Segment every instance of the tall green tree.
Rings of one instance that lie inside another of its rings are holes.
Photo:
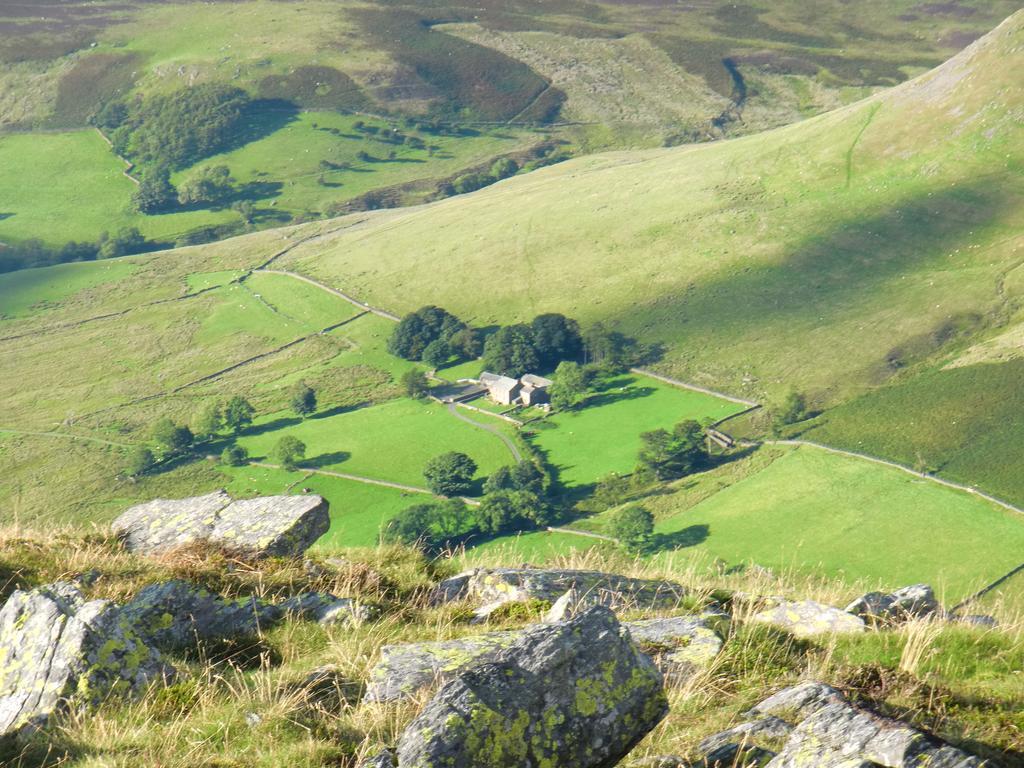
[[[248,451],[242,446],[235,444],[225,447],[221,454],[220,461],[227,466],[241,466],[245,464],[248,458]]]
[[[125,471],[127,475],[134,478],[143,475],[154,467],[156,462],[154,455],[150,449],[144,446],[135,446],[130,453],[126,464]]]
[[[538,369],[540,362],[534,347],[535,340],[532,328],[524,323],[503,327],[489,337],[484,345],[483,365],[488,371],[516,378]]]
[[[235,433],[252,423],[255,413],[255,408],[242,396],[236,395],[231,398],[224,407],[223,414],[223,423]]]
[[[316,394],[313,388],[303,381],[299,381],[292,388],[290,392],[290,404],[293,411],[298,415],[304,417],[309,415],[315,412],[317,407],[317,399]]]
[[[806,398],[804,394],[794,390],[791,390],[776,410],[775,419],[775,424],[779,427],[797,423],[803,420],[807,417],[808,410]]]
[[[639,505],[631,505],[621,509],[613,515],[611,527],[612,535],[624,545],[628,547],[639,549],[649,541],[654,531],[654,517],[650,511]]]
[[[199,204],[216,204],[224,201],[234,194],[234,186],[235,180],[227,166],[221,165],[200,168],[179,185],[178,200],[182,205]]]
[[[403,389],[408,397],[419,399],[425,397],[429,391],[430,385],[426,375],[422,370],[416,369],[409,369],[402,374],[400,381]]]
[[[585,400],[588,388],[588,378],[582,366],[575,362],[565,361],[559,364],[553,376],[553,385],[548,389],[552,406],[559,410],[569,410],[577,407]]]
[[[305,458],[306,446],[302,441],[291,435],[285,435],[278,439],[271,453],[272,458],[285,469],[294,470],[298,462]]]
[[[558,313],[550,313],[537,316],[531,323],[534,348],[542,368],[547,370],[556,366],[562,361],[578,361],[583,355],[583,342],[577,322]]]
[[[223,409],[219,401],[213,401],[205,404],[195,416],[192,421],[192,428],[195,435],[200,438],[207,439],[217,434],[223,425]]]
[[[152,432],[153,439],[166,454],[177,454],[185,451],[192,446],[194,439],[192,432],[187,426],[177,425],[170,419],[165,417],[160,419],[153,425]]]
[[[137,211],[144,214],[152,214],[167,211],[175,207],[177,200],[177,191],[170,181],[170,171],[166,165],[161,165],[151,170],[147,171],[133,194],[132,201]]]
[[[449,452],[435,457],[428,461],[424,469],[424,477],[430,490],[435,494],[449,497],[462,495],[470,491],[477,468],[476,462],[466,454],[457,452]]]
[[[707,464],[708,458],[703,429],[697,421],[688,420],[677,423],[671,432],[660,429],[641,434],[642,446],[639,455],[640,464],[654,473],[655,477],[662,481],[686,476]]]
[[[388,351],[395,356],[410,360],[421,360],[428,345],[437,340],[448,341],[452,336],[465,328],[466,324],[444,309],[434,306],[425,306],[403,317],[388,340]]]
[[[425,348],[422,355],[422,361],[433,368],[438,368],[446,363],[451,357],[451,349],[449,345],[445,340],[438,338],[428,344]]]

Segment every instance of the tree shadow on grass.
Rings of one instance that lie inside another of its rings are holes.
[[[350,452],[344,451],[327,452],[314,457],[305,459],[300,462],[303,467],[316,468],[323,468],[328,466],[340,464],[348,460],[351,456]]]
[[[695,546],[706,541],[710,534],[710,527],[705,524],[697,524],[672,533],[658,533],[653,535],[643,548],[644,554],[651,554]]]
[[[295,426],[301,423],[302,419],[298,417],[282,417],[260,424],[254,424],[240,431],[238,435],[247,436],[255,436],[264,434],[289,427]]]
[[[618,402],[639,399],[650,396],[658,392],[654,387],[642,386],[633,386],[631,387],[625,387],[615,391],[607,391],[588,397],[584,405],[584,409],[606,406]]]
[[[309,417],[310,420],[317,420],[324,419],[339,415],[364,409],[372,406],[374,404],[368,400],[363,402],[338,406],[319,412]]]

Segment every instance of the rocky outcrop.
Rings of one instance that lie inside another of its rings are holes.
[[[140,591],[135,598],[123,607],[122,613],[151,645],[165,652],[191,650],[207,640],[228,640],[255,636],[281,619],[283,614],[282,608],[252,597],[229,599],[181,580],[173,580],[147,586]]]
[[[329,529],[328,503],[321,496],[274,496],[234,501],[223,490],[203,496],[177,500],[156,500],[131,507],[114,521],[113,526],[129,550],[150,554],[165,552],[180,546],[202,541],[255,556],[299,556]]]
[[[340,598],[328,593],[305,592],[280,602],[278,606],[284,613],[303,620],[314,621],[322,626],[358,624],[372,618],[372,611],[367,607],[349,598]]]
[[[497,568],[467,572],[441,583],[434,593],[435,603],[463,599],[489,604],[536,599],[554,603],[572,589],[579,599],[606,606],[614,610],[635,609],[671,609],[677,607],[687,592],[679,583],[663,580],[637,579],[603,572],[575,570],[552,570],[529,568]]]
[[[397,748],[398,764],[401,768],[436,768],[440,766],[474,766],[478,768],[517,768],[528,765],[572,766],[580,768],[615,765],[668,711],[661,676],[649,658],[640,653],[609,609],[599,606],[566,623],[535,626],[492,660],[466,669],[443,687],[402,734]]]
[[[72,704],[94,705],[112,695],[137,694],[152,681],[173,676],[174,670],[164,663],[159,652],[147,644],[136,631],[130,618],[114,605],[102,600],[86,602],[76,587],[64,582],[29,591],[15,591],[0,611],[0,741],[12,738],[18,732],[43,725],[52,714]]]
[[[765,766],[772,768],[903,768],[910,766],[927,766],[931,768],[977,768],[983,764],[980,760],[948,745],[900,721],[882,717],[868,710],[850,705],[837,690],[821,683],[810,682],[782,690],[758,704],[748,714],[750,720],[706,739],[700,744],[701,766]]]
[[[847,612],[857,616],[866,621],[877,624],[890,624],[939,615],[943,613],[931,587],[925,583],[902,588],[890,594],[875,592],[868,593],[857,599],[846,608]]]
[[[788,632],[799,638],[806,638],[829,634],[856,632],[862,632],[867,628],[864,620],[845,611],[813,601],[791,601],[778,599],[771,600],[769,606],[751,616],[751,622],[772,625]]]
[[[481,634],[455,640],[383,646],[379,660],[371,671],[364,700],[376,702],[393,701],[408,697],[424,688],[443,683],[468,666],[495,658],[499,652],[520,641],[530,630],[524,629]],[[677,680],[690,675],[709,664],[721,649],[723,642],[721,633],[727,632],[727,616],[714,612],[696,616],[684,616],[627,622],[623,624],[640,650],[653,658],[663,673]]]

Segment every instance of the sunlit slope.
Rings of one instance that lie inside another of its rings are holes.
[[[590,157],[506,181],[482,192],[415,209],[382,212],[329,238],[292,251],[286,263],[397,312],[436,302],[481,324],[524,319],[539,311],[561,310],[586,321],[605,320],[666,346],[663,369],[759,396],[793,385],[832,397],[873,385],[962,334],[981,336],[1002,322],[1017,296],[1001,278],[1024,257],[1024,79],[1024,13],[1018,13],[951,61],[925,76],[841,111],[769,133],[712,145]]]

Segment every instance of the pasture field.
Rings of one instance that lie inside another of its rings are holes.
[[[111,260],[100,264],[80,263],[57,265],[47,269],[26,270],[4,276],[0,283],[0,321],[19,319],[32,315],[44,313],[80,293],[101,284],[119,280],[131,274],[138,267],[129,261]]]
[[[636,501],[656,515],[655,535],[643,555],[657,562],[667,558],[717,561],[728,567],[753,563],[779,571],[810,575],[816,573],[848,582],[861,581],[889,589],[917,582],[932,583],[947,605],[955,604],[1024,562],[1024,517],[1003,510],[979,498],[913,477],[893,469],[807,447],[792,449],[766,447],[707,472],[678,481],[665,491]],[[563,553],[562,547],[607,550],[610,544],[559,534],[534,533],[518,537],[505,537],[482,545],[480,551],[493,552],[506,548],[527,559],[550,559]],[[570,527],[608,535],[611,511],[573,522]],[[1012,583],[988,600],[1016,605]]]
[[[291,435],[305,442],[307,459],[299,465],[332,470],[424,488],[423,467],[430,458],[448,451],[459,451],[469,454],[479,465],[478,479],[500,467],[514,462],[506,446],[494,435],[453,418],[443,407],[435,403],[399,399],[368,407],[342,408],[339,413],[324,412],[303,420],[288,413],[280,412],[263,416],[238,441],[255,458],[266,459],[280,436]]]
[[[538,428],[532,442],[542,450],[548,460],[558,471],[560,480],[567,486],[578,486],[592,483],[609,474],[629,474],[635,467],[641,443],[640,433],[660,428],[671,429],[676,423],[686,420],[717,420],[741,410],[741,406],[710,396],[670,386],[650,378],[636,375],[623,375],[612,380],[579,411],[556,413],[544,421],[529,425]]]
[[[238,217],[229,211],[194,211],[155,216],[142,216],[131,209],[131,198],[136,186],[122,174],[125,167],[94,130],[83,130],[64,133],[28,134],[0,134],[0,201],[0,240],[14,242],[37,238],[57,247],[71,240],[95,242],[103,231],[114,232],[123,227],[137,227],[151,239],[173,241],[176,236],[190,229],[224,222]]]
[[[906,465],[922,467],[955,481],[979,487],[1024,508],[1024,457],[1016,447],[1024,444],[1024,424],[1019,416],[1024,410],[1024,359],[1011,359],[1004,362],[990,362],[921,372],[918,376],[868,394],[830,410],[809,423],[801,436],[856,451],[890,457]]]

